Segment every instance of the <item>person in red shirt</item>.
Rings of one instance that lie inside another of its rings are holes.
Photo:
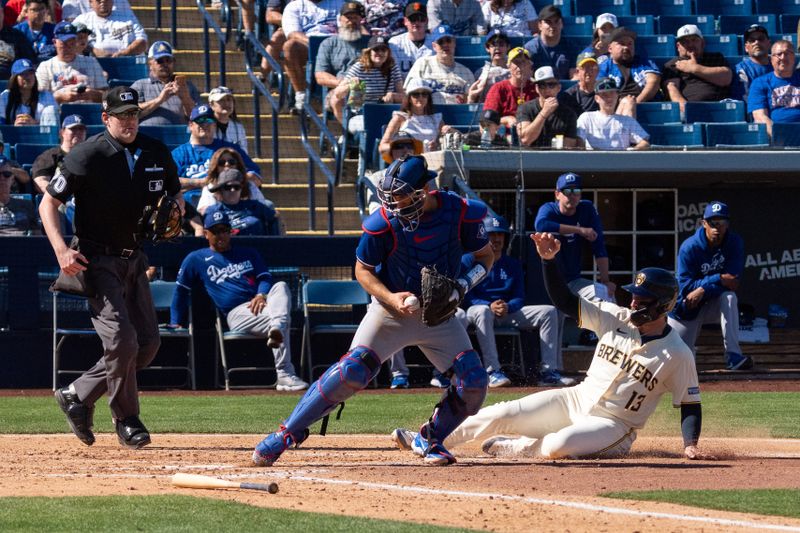
[[[538,96],[536,86],[531,78],[532,72],[532,63],[529,52],[520,46],[511,50],[508,55],[508,65],[510,73],[510,78],[494,84],[489,90],[484,103],[484,111],[491,110],[495,111],[500,115],[502,124],[509,128],[514,128],[517,122],[516,115],[518,106]]]

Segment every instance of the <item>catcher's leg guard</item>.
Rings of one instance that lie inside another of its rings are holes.
[[[488,383],[488,376],[477,353],[472,349],[461,353],[456,357],[453,367],[454,375],[450,386],[445,392],[436,406],[429,422],[422,426],[420,432],[429,443],[443,442],[445,438],[469,416],[478,412],[486,396]]]
[[[365,346],[358,346],[340,358],[339,362],[330,367],[309,389],[297,405],[285,423],[285,427],[293,434],[302,434],[311,424],[320,419],[330,412],[339,404],[367,386],[380,370],[381,361],[375,352]]]

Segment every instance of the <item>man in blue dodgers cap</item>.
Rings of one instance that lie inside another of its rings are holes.
[[[678,267],[677,276],[680,286],[680,291],[677,304],[669,318],[669,323],[694,352],[696,338],[701,326],[708,323],[721,325],[727,370],[745,370],[753,367],[752,357],[742,355],[738,339],[739,323],[738,300],[736,295],[744,267],[744,247],[742,237],[730,230],[729,206],[720,201],[711,201],[705,208],[702,225],[695,233],[681,244],[678,255]]]

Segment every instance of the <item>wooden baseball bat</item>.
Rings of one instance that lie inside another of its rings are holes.
[[[274,494],[278,492],[278,485],[274,481],[267,484],[256,483],[238,482],[231,481],[203,475],[180,473],[173,474],[172,481],[173,486],[204,489],[233,488],[256,490],[265,491]]]

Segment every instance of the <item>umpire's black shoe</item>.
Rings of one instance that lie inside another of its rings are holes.
[[[138,449],[150,444],[151,441],[149,432],[137,416],[129,416],[122,420],[117,420],[115,423],[117,436],[120,444],[125,447],[133,449]]]
[[[78,399],[77,394],[73,393],[68,386],[67,388],[55,390],[54,395],[62,411],[66,414],[68,422],[74,434],[78,437],[80,441],[90,447],[95,441],[95,437],[92,431],[94,406],[87,406]]]

